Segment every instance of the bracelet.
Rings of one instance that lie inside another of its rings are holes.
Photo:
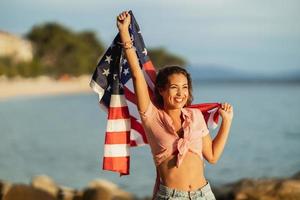
[[[133,46],[133,41],[131,40],[129,41],[127,41],[123,43],[119,42],[117,43],[120,45],[125,49],[131,49]]]
[[[125,50],[133,48],[133,44],[131,43],[127,44],[129,45],[125,45],[124,44],[123,49],[125,49]]]

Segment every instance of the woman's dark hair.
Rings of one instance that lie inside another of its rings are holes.
[[[164,102],[163,103],[163,98],[160,94],[159,92],[161,89],[165,89],[165,88],[169,82],[169,76],[175,74],[182,74],[187,78],[188,84],[189,97],[187,101],[186,106],[191,105],[193,99],[192,92],[192,81],[190,75],[184,68],[177,66],[167,66],[161,69],[160,69],[156,77],[155,86],[155,100],[158,107],[163,108]]]

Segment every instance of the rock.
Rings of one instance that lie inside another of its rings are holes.
[[[7,193],[10,189],[12,185],[12,184],[5,181],[0,180],[0,199],[2,199]]]
[[[83,198],[83,193],[84,195],[83,191],[81,191],[75,190],[73,194],[73,196],[72,200],[82,200]]]
[[[13,185],[3,197],[2,199],[5,200],[55,200],[57,199],[47,192],[40,189],[35,188],[31,186],[20,184],[15,184],[17,185]]]
[[[294,194],[296,195],[297,194],[300,200],[300,180],[284,180],[278,184],[278,187],[276,191],[277,191],[278,195],[283,196]]]
[[[116,184],[106,180],[102,179],[97,179],[90,181],[88,184],[88,188],[105,188],[109,190],[109,191],[113,191],[118,189],[118,186]]]
[[[33,177],[31,185],[34,187],[45,191],[52,195],[52,196],[57,198],[59,200],[73,200],[73,198],[77,197],[77,199],[82,196],[83,193],[68,187],[62,186],[60,186],[53,181],[53,179],[48,176],[44,175]]]
[[[215,195],[218,200],[277,200],[300,200],[300,180],[282,179],[243,179],[235,183],[229,184],[223,187],[215,189]]]
[[[113,193],[105,188],[87,188],[83,193],[82,200],[99,200],[97,199],[106,200],[112,200],[113,198]]]
[[[32,178],[31,185],[36,188],[38,188],[47,192],[55,197],[56,196],[57,196],[59,189],[55,182],[54,183],[53,179],[48,176],[44,175],[40,175]]]
[[[64,186],[60,186],[53,181],[53,179],[48,176],[44,175],[40,175],[33,178],[30,185],[20,184],[12,184],[2,181],[0,181],[1,200],[134,200],[133,195],[120,189],[117,185],[111,182],[105,180],[99,179],[91,181],[86,189],[80,191],[70,188]]]
[[[232,200],[233,199],[233,195],[232,190],[233,192],[233,186],[228,184],[226,185],[221,186],[223,187],[212,187],[212,190],[217,200],[230,200],[228,199]]]
[[[88,184],[88,189],[85,190],[83,196],[83,200],[96,200],[100,199],[107,200],[131,200],[133,199],[133,195],[121,189],[115,184],[106,180],[101,179],[97,179],[92,181]]]
[[[57,199],[60,200],[74,200],[74,198],[77,198],[77,200],[81,199],[83,194],[83,192],[82,191],[78,191],[68,187],[62,186],[60,186],[59,189],[59,191],[57,195]]]

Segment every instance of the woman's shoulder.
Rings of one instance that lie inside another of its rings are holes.
[[[149,101],[149,103],[145,111],[139,111],[139,113],[142,119],[146,119],[148,118],[152,119],[154,117],[160,116],[158,115],[164,111],[160,109],[155,102]]]

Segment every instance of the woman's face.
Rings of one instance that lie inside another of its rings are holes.
[[[189,97],[189,92],[188,81],[185,75],[184,75],[180,73],[176,73],[178,74],[173,74],[168,77],[168,83],[165,88],[160,90],[160,95],[162,96],[164,104],[164,108],[167,109],[177,109],[181,108],[185,106]]]

